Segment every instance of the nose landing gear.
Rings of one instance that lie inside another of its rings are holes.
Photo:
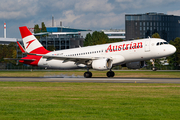
[[[155,62],[154,64],[155,59],[150,59],[150,63],[151,61],[153,66],[152,71],[156,71],[157,69],[155,66]]]

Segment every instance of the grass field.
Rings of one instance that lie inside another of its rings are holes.
[[[0,120],[22,120],[39,119],[60,120],[58,119],[67,120],[71,120],[75,119],[84,120],[94,120],[98,119],[105,120],[134,120],[138,119],[147,120],[160,120],[158,119],[167,120],[176,120],[180,119],[180,84],[150,84],[128,83],[63,83],[31,82],[0,82]]]
[[[83,71],[0,71],[0,77],[38,77],[55,76],[59,75],[76,76],[83,76],[85,70]],[[180,72],[178,71],[114,71],[115,73],[115,77],[136,77],[153,78],[180,78]],[[106,77],[106,72],[108,71],[91,71],[93,75],[92,77]]]

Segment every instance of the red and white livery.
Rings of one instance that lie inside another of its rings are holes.
[[[165,40],[156,38],[151,38],[143,39],[128,41],[114,43],[99,45],[70,49],[54,51],[50,51],[46,50],[36,38],[28,29],[26,26],[24,26],[19,28],[23,40],[24,48],[23,48],[19,42],[17,42],[22,52],[26,53],[28,55],[27,56],[19,60],[19,62],[26,64],[47,68],[66,69],[87,68],[87,72],[84,73],[84,77],[89,78],[87,77],[92,77],[92,73],[88,70],[91,68],[97,70],[111,70],[107,72],[107,76],[109,77],[113,77],[115,75],[113,71],[111,71],[112,67],[119,65],[127,66],[128,68],[137,69],[142,68],[144,65],[144,61],[146,60],[159,58],[168,56],[173,54],[176,50],[176,48],[172,45],[168,44]]]

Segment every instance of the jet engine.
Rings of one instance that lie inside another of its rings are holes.
[[[92,68],[98,70],[107,70],[111,68],[112,66],[112,60],[111,60],[107,58],[103,59],[93,60],[92,63]]]
[[[126,67],[128,67],[130,69],[139,69],[144,67],[145,63],[145,61],[140,61],[136,62],[132,62],[126,63]]]

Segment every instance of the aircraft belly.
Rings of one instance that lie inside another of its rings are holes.
[[[49,60],[49,61],[45,59],[41,59],[38,64],[38,66],[46,68],[50,68],[63,69],[74,69],[79,68],[79,66],[75,64],[76,63],[70,61],[68,62],[63,63],[63,61],[61,60]]]
[[[147,60],[152,58],[152,56],[156,56],[151,52],[145,52],[144,49],[132,49],[134,50],[129,50],[127,54],[127,52],[122,54],[123,57],[124,55],[125,60],[128,61],[142,61]]]

